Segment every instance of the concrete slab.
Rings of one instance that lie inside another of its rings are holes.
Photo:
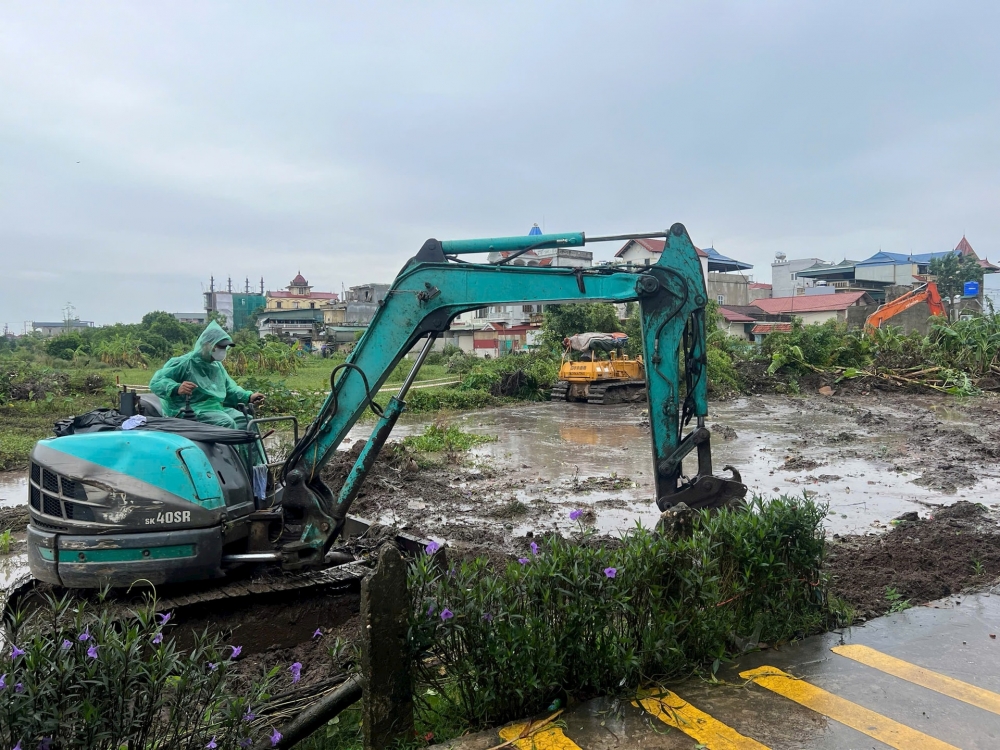
[[[575,706],[539,732],[526,733],[524,723],[443,745],[461,750],[486,750],[507,741],[520,750],[545,750],[645,748],[669,750],[766,750],[898,748],[902,750],[994,750],[1000,747],[1000,609],[1000,598],[987,593],[956,597],[871,621],[863,626],[810,638],[789,646],[751,654],[720,670],[719,681],[691,680],[674,685],[655,699],[647,697],[641,705],[603,698]]]

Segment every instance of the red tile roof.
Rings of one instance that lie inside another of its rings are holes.
[[[299,272],[289,285],[294,286],[307,286],[308,284],[307,280]]]
[[[748,316],[724,307],[719,307],[718,311],[727,322],[734,323],[743,323],[754,322],[754,319]]]
[[[615,257],[621,257],[628,247],[634,242],[652,254],[662,254],[665,244],[665,240],[651,239],[637,239],[628,241],[615,255]],[[699,248],[695,247],[698,257],[708,257],[709,254]]]
[[[792,328],[792,323],[779,323],[759,323],[751,329],[751,334],[767,334],[775,332],[790,332]]]
[[[301,300],[334,300],[338,299],[338,293],[314,292],[310,292],[306,294],[295,294],[289,291],[268,291],[267,296],[273,298],[289,298]]]
[[[755,300],[752,305],[760,308],[769,314],[818,312],[843,310],[858,303],[868,293],[862,291],[819,295],[806,295]]]
[[[749,289],[772,289],[772,285],[767,283],[758,283],[750,283],[748,286]]]

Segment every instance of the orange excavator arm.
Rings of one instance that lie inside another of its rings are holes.
[[[935,282],[929,282],[923,286],[913,290],[880,307],[867,318],[865,325],[866,329],[872,329],[879,328],[893,317],[922,302],[926,302],[932,316],[946,317],[946,312]]]

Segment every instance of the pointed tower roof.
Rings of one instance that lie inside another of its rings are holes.
[[[534,223],[528,234],[530,236],[541,235],[543,234],[537,223]]]
[[[308,286],[308,281],[301,275],[300,271],[296,276],[291,282],[290,286]]]
[[[963,234],[962,238],[955,249],[960,255],[970,255],[974,258],[978,258],[978,257],[971,245]]]

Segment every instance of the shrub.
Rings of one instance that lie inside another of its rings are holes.
[[[477,445],[496,441],[498,437],[473,434],[464,432],[454,425],[445,426],[437,422],[428,426],[422,435],[415,435],[404,438],[403,445],[414,450],[425,452],[439,452],[446,451],[451,452],[466,451]]]
[[[52,600],[29,616],[17,612],[6,632],[2,656],[6,683],[0,715],[0,744],[5,747],[107,748],[134,747],[214,747],[227,750],[238,748],[241,741],[262,739],[269,731],[245,719],[261,706],[278,668],[254,682],[239,678],[231,667],[232,650],[216,635],[196,635],[193,648],[183,654],[163,632],[164,619],[149,603],[122,617],[113,617],[107,607],[92,615],[82,603],[71,608],[68,599]]]
[[[497,397],[510,397],[526,400],[545,400],[547,393],[558,378],[559,360],[547,354],[533,353],[524,355],[509,355],[490,360],[481,360],[468,371],[462,382],[462,387],[475,390],[487,391]]]
[[[485,725],[536,713],[567,692],[577,697],[629,691],[648,680],[674,677],[728,656],[731,634],[780,643],[818,629],[827,614],[820,569],[824,550],[821,523],[825,510],[808,500],[783,497],[767,502],[755,497],[747,511],[725,510],[714,516],[702,513],[690,538],[668,538],[638,527],[617,545],[577,544],[553,535],[525,557],[497,571],[486,558],[462,563],[445,574],[428,555],[415,561],[409,570],[412,607],[409,634],[418,683],[448,697],[453,709],[474,725]]]

